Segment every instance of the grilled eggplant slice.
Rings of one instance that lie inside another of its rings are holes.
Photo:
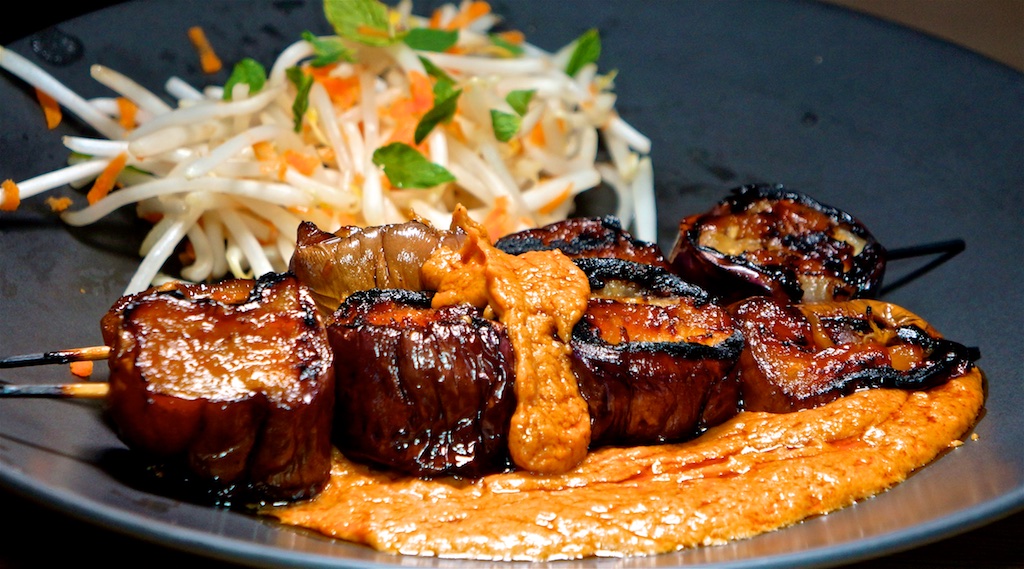
[[[111,347],[107,411],[119,435],[130,448],[152,458],[157,467],[188,479],[190,486],[201,487],[218,501],[259,502],[308,498],[318,492],[329,479],[334,385],[332,358],[325,331],[310,295],[291,274],[268,274],[256,280],[235,279],[212,285],[172,283],[122,298],[101,320],[105,344]]]
[[[738,412],[738,389],[731,372],[744,342],[727,311],[713,301],[707,292],[658,267],[621,259],[577,259],[577,264],[589,277],[592,293],[586,313],[573,330],[572,357],[581,394],[588,403],[592,425],[592,446],[627,444],[652,444],[689,439]]]
[[[390,289],[376,289],[352,293],[341,306],[327,329],[336,357],[337,411],[335,417],[335,444],[348,458],[417,476],[477,476],[507,469],[511,465],[507,442],[509,422],[515,409],[513,353],[508,337],[501,323],[481,318],[476,308],[466,304],[431,309],[431,292]]]
[[[570,258],[615,258],[667,268],[670,266],[658,246],[635,238],[623,228],[619,219],[613,216],[586,218],[571,218],[541,227],[521,231],[504,236],[495,242],[495,246],[506,253],[517,255],[527,251],[557,249]]]
[[[872,297],[881,284],[886,262],[885,250],[862,223],[847,213],[780,185],[747,185],[734,190],[732,194],[707,212],[686,217],[680,223],[678,236],[669,257],[673,270],[685,278],[718,295],[727,303],[755,295],[766,295],[795,301],[816,302]]]
[[[457,250],[465,236],[460,231],[442,230],[417,220],[402,223],[370,227],[345,226],[334,233],[323,231],[311,222],[303,222],[298,229],[296,249],[290,261],[289,269],[310,289],[323,315],[330,317],[347,296],[355,292],[372,288],[422,290],[420,270],[423,264],[438,247],[445,246]]]
[[[783,413],[819,406],[860,389],[875,388],[926,389],[965,373],[979,356],[977,351],[943,338],[923,319],[896,305],[867,299],[822,303],[795,303],[767,297],[753,297],[732,306],[730,310],[747,341],[734,372],[739,379],[744,410]]]

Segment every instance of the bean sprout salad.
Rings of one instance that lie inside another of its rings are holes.
[[[26,58],[0,46],[0,66],[36,89],[42,103],[72,112],[100,136],[65,136],[62,143],[70,152],[68,166],[24,180],[3,182],[2,209],[15,209],[20,201],[63,186],[90,188],[83,206],[53,201],[51,205],[70,226],[87,226],[127,205],[152,224],[140,247],[141,263],[125,289],[127,295],[172,277],[199,283],[229,276],[250,277],[287,270],[299,224],[306,219],[331,232],[345,225],[383,225],[418,218],[447,229],[455,205],[463,204],[493,237],[569,217],[577,194],[604,184],[616,191],[615,215],[641,239],[654,242],[656,235],[650,141],[615,112],[614,73],[599,74],[600,35],[592,29],[553,53],[532,45],[517,31],[496,31],[500,19],[486,2],[469,0],[442,6],[428,16],[416,16],[409,0],[390,6],[377,0],[324,0],[324,13],[337,34],[319,37],[308,32],[283,50],[269,68],[250,58],[235,63],[225,84],[197,88],[172,75],[163,86],[173,104],[114,69],[94,63],[90,76],[115,94],[87,101]],[[170,277],[163,272],[169,257],[185,250],[180,276]],[[198,28],[194,30],[204,62],[218,63]]]

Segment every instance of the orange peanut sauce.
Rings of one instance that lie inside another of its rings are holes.
[[[688,442],[649,446],[601,448],[587,452],[589,428],[586,403],[579,396],[563,353],[573,323],[587,306],[585,284],[557,254],[513,260],[489,245],[482,232],[463,220],[470,237],[459,251],[439,250],[424,267],[424,277],[437,291],[434,303],[470,302],[487,307],[508,325],[517,357],[516,373],[530,376],[526,388],[517,384],[519,427],[513,424],[516,470],[472,479],[444,478],[422,479],[357,464],[335,451],[329,485],[312,500],[265,508],[262,513],[285,523],[394,554],[482,560],[533,561],[650,555],[727,542],[777,530],[885,491],[956,445],[977,420],[984,403],[983,376],[978,368],[929,390],[865,389],[813,409],[781,414],[744,412]],[[549,290],[525,282],[534,271],[557,283]]]

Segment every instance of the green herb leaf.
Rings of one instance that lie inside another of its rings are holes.
[[[429,59],[420,55],[419,58],[427,74],[437,80],[444,80],[454,85],[454,80],[442,69],[435,64]]]
[[[309,103],[309,92],[313,83],[313,77],[307,74],[299,67],[291,67],[286,70],[286,76],[295,86],[298,91],[292,106],[295,133],[300,131],[303,117],[308,109]]]
[[[597,61],[600,55],[601,49],[601,44],[599,35],[597,29],[590,29],[579,37],[575,43],[575,47],[565,70],[569,76],[574,76],[586,65]]]
[[[506,101],[518,115],[523,116],[526,114],[530,102],[537,90],[515,90],[508,93],[506,97]]]
[[[339,36],[372,46],[386,46],[394,44],[400,39],[391,25],[388,13],[388,6],[378,0],[324,0],[324,12],[328,22],[332,25]]]
[[[417,124],[414,134],[414,139],[417,144],[421,143],[437,124],[450,121],[454,115],[457,109],[457,101],[462,92],[461,89],[450,92],[446,97],[438,97],[437,84],[435,84],[435,95],[433,107],[428,111],[424,115]]]
[[[313,46],[314,54],[314,59],[309,63],[315,67],[322,67],[336,63],[340,61],[353,61],[353,55],[351,50],[345,46],[339,38],[335,37],[327,37],[321,38],[307,31],[302,34],[303,38]]]
[[[254,94],[261,90],[265,84],[267,79],[266,71],[262,64],[255,60],[250,58],[245,58],[235,64],[230,76],[224,85],[223,100],[232,100],[232,92],[235,85],[242,83],[249,85],[249,93]]]
[[[518,132],[521,124],[521,120],[520,116],[512,113],[508,113],[498,110],[492,109],[490,112],[491,115],[492,129],[497,139],[502,142],[507,142],[513,138]]]
[[[374,151],[372,158],[374,164],[381,167],[393,186],[400,189],[413,188],[429,188],[447,182],[455,181],[455,177],[445,168],[435,163],[430,162],[425,156],[409,145],[398,142],[394,142]]]
[[[412,28],[404,38],[405,43],[414,49],[424,51],[439,52],[443,52],[457,43],[459,35],[457,29],[452,31],[428,28]]]
[[[431,77],[435,79],[435,83],[433,89],[435,100],[440,100],[445,99],[451,96],[455,89],[455,80],[442,69],[425,57],[420,56],[420,60],[424,66],[426,73]]]
[[[508,57],[516,57],[522,55],[524,51],[522,47],[507,41],[496,34],[490,34],[489,38],[493,45],[508,53]]]

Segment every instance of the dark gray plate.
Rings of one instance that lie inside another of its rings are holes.
[[[670,246],[679,217],[706,209],[733,187],[746,182],[781,182],[858,215],[889,248],[960,238],[967,242],[967,251],[884,297],[925,317],[948,336],[980,348],[990,388],[986,414],[975,431],[979,436],[890,491],[842,511],[777,532],[728,545],[642,559],[606,560],[598,564],[635,567],[700,566],[784,567],[839,564],[911,547],[973,528],[1024,508],[1023,346],[1021,341],[1024,168],[1024,76],[953,46],[843,10],[803,1],[741,2],[541,2],[495,2],[495,8],[539,46],[558,48],[594,25],[603,33],[602,69],[617,69],[621,114],[654,140],[661,245]],[[276,566],[380,566],[469,567],[459,562],[393,557],[236,513],[192,505],[136,488],[108,459],[122,446],[106,427],[93,403],[49,400],[1,400],[0,405],[0,481],[7,490],[144,540],[235,562]],[[134,266],[138,229],[129,212],[86,230],[69,230],[49,215],[41,199],[31,199],[17,213],[0,215],[0,355],[99,344],[98,319],[120,294]],[[83,42],[82,59],[47,69],[85,96],[107,94],[87,76],[90,63],[108,64],[157,91],[173,73],[198,86],[225,80],[201,76],[184,30],[202,24],[227,63],[248,55],[268,63],[304,30],[328,32],[317,1],[240,2],[191,0],[126,3],[65,22],[58,29]],[[65,133],[89,133],[72,123],[47,132],[31,93],[7,75],[0,77],[0,178],[24,179],[60,166],[67,157],[58,137]],[[43,383],[70,379],[62,366],[2,372],[2,380]],[[892,263],[891,282],[928,262],[921,258]],[[597,192],[582,205],[581,212],[611,211]],[[7,46],[31,58],[30,36]]]

